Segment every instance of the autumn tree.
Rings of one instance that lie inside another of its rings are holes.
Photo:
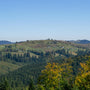
[[[65,82],[69,80],[69,76],[71,72],[71,66],[68,66],[70,65],[66,63],[66,64],[59,65],[58,63],[51,63],[53,64],[49,63],[48,63],[45,68],[45,70],[42,70],[42,74],[39,78],[39,84],[43,85],[46,89],[47,90],[47,89],[50,90],[58,90],[56,89],[61,90],[59,89],[66,90],[63,88],[68,88],[68,84]]]
[[[89,61],[88,61],[85,63],[80,63],[81,67],[80,71],[81,73],[76,77],[75,84],[80,88],[78,89],[85,90],[90,90],[90,58]]]

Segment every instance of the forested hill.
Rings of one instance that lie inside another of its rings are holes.
[[[54,63],[52,62],[60,64],[64,64],[68,62],[72,67],[72,69],[74,77],[77,75],[79,71],[77,70],[80,68],[80,64],[81,62],[85,63],[90,57],[90,48],[83,47],[80,45],[75,44],[70,42],[65,41],[53,40],[38,40],[30,41],[28,40],[24,42],[18,42],[14,44],[0,45],[0,83],[1,83],[6,80],[8,81],[10,86],[12,90],[29,90],[27,89],[31,79],[33,79],[35,86],[37,83],[39,75],[41,75],[41,71],[44,69],[47,64],[48,63],[52,63],[50,64]],[[41,90],[43,89],[39,89],[37,90]],[[74,79],[76,78],[72,78]],[[1,85],[2,87],[2,84]]]
[[[58,56],[58,59],[65,59],[70,57],[74,57],[78,55],[84,55],[90,51],[88,47],[88,49],[86,48],[82,48],[82,46],[75,44],[73,44],[69,42],[64,41],[50,40],[36,40],[34,41],[18,42],[18,43],[6,45],[0,45],[0,62],[1,60],[0,65],[0,75],[4,74],[17,69],[20,68],[25,65],[29,63],[28,62],[32,64],[33,63],[44,62],[42,63],[50,62],[51,59],[47,57],[51,54],[53,54],[53,57],[57,58]]]
[[[1,40],[0,43],[0,45],[11,44],[12,44],[14,43],[9,41],[3,40]]]
[[[24,53],[28,53],[32,56],[37,56],[37,57],[41,54],[43,53],[44,54],[48,52],[54,52],[56,56],[60,55],[57,53],[61,53],[63,56],[70,55],[75,56],[76,55],[80,52],[86,52],[84,51],[89,50],[81,45],[74,44],[70,42],[64,41],[50,40],[36,40],[34,41],[30,41],[22,42],[18,42],[14,44],[6,45],[1,45],[0,48],[1,53],[4,55],[8,53],[12,54],[13,55],[15,54],[18,55],[16,54],[23,55]]]

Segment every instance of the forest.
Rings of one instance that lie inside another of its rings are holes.
[[[18,42],[11,44],[0,45],[0,90],[90,90],[90,49],[89,44],[79,44],[66,41],[52,40],[38,40],[30,41],[28,40],[24,42]]]

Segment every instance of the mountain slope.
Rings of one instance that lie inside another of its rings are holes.
[[[3,61],[3,64],[2,64],[2,62],[0,62],[1,65],[3,65],[3,68],[4,66],[6,67],[7,66],[7,68],[5,68],[4,70],[6,69],[6,71],[1,72],[3,74],[4,73],[5,74],[5,72],[7,73],[8,72],[13,70],[15,70],[14,68],[19,69],[17,68],[17,63],[21,63],[21,65],[25,65],[29,63],[34,63],[39,61],[41,62],[42,60],[40,60],[41,57],[41,59],[44,58],[44,60],[45,62],[49,62],[50,60],[47,59],[50,54],[53,54],[55,58],[59,57],[61,60],[62,58],[64,59],[69,57],[72,57],[73,56],[73,57],[79,54],[79,55],[83,55],[88,52],[87,49],[81,47],[80,46],[78,47],[78,45],[77,44],[73,44],[69,42],[66,42],[66,41],[59,41],[59,40],[58,41],[57,40],[35,40],[35,41],[26,41],[26,42],[19,42],[14,44],[10,44],[10,45],[0,45],[0,61]],[[12,64],[12,67],[10,67],[11,65],[9,65],[9,63]],[[2,67],[0,67],[0,69],[2,69]],[[47,57],[46,60],[45,57]],[[6,65],[6,62],[7,62],[7,65]],[[9,68],[8,70],[7,68]],[[5,62],[5,64],[4,63]],[[13,64],[13,63],[15,63]],[[6,66],[5,65],[6,65]],[[16,65],[16,66],[15,65]]]
[[[69,61],[67,62],[71,62],[75,69],[73,69],[74,72],[75,70],[74,74],[77,74],[77,70],[76,69],[79,69],[75,67],[79,66],[77,67],[81,66],[78,64],[83,61],[83,62],[87,60],[87,57],[84,57],[86,58],[82,60],[81,56],[86,54],[89,52],[89,48],[88,50],[79,45],[69,42],[65,41],[49,40],[36,40],[34,41],[18,42],[18,43],[7,45],[0,45],[0,68],[1,72],[0,73],[3,74],[5,74],[0,77],[1,80],[4,80],[6,77],[8,81],[9,79],[9,83],[12,88],[16,88],[20,87],[20,88],[15,90],[21,90],[22,87],[26,87],[29,83],[29,79],[31,78],[36,82],[39,75],[40,75],[41,71],[48,62],[53,63],[51,62],[63,63]],[[75,58],[78,57],[76,56],[80,56],[79,58]]]

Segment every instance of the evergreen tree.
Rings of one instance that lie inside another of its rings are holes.
[[[4,83],[0,83],[0,90],[10,90],[10,88],[8,83],[5,79]]]
[[[31,78],[29,85],[29,89],[27,90],[35,90],[34,83],[33,85],[33,80]]]

